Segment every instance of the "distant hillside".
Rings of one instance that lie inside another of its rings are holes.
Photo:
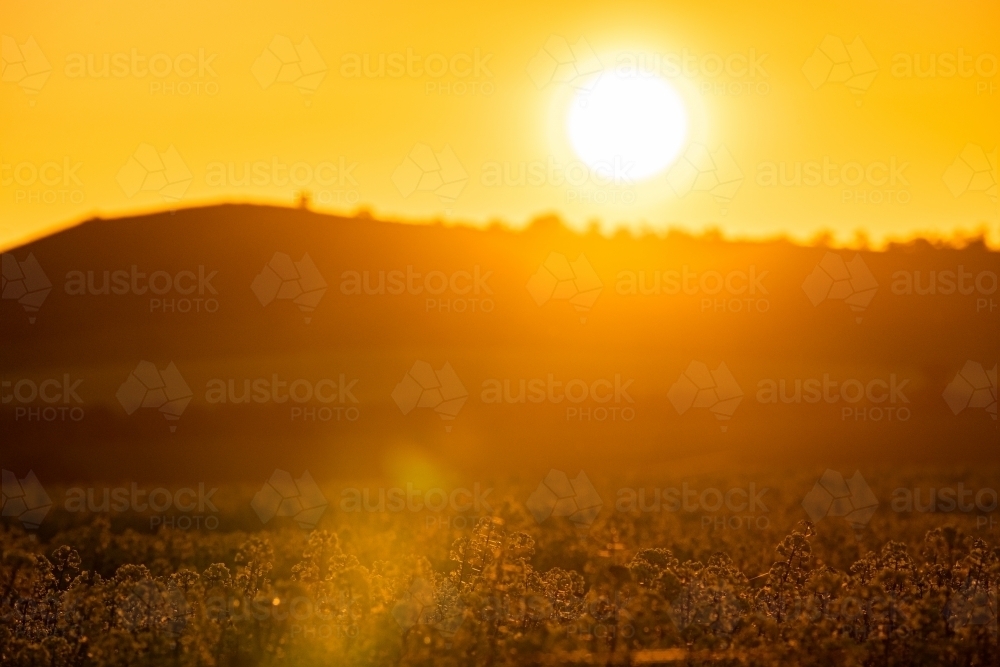
[[[548,220],[519,232],[341,218],[292,209],[229,205],[121,219],[91,221],[4,254],[0,357],[3,385],[0,418],[3,467],[32,468],[50,478],[155,478],[258,479],[278,466],[327,476],[379,473],[401,452],[414,451],[464,474],[530,469],[645,469],[683,465],[816,465],[995,461],[1000,453],[996,416],[1000,257],[977,244],[956,251],[918,243],[881,252],[834,251],[785,243],[730,243],[709,238],[577,235]]]

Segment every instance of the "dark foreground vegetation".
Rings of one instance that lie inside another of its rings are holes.
[[[994,531],[960,527],[937,515],[896,518],[899,541],[886,538],[892,525],[873,522],[862,536],[827,519],[816,524],[773,516],[771,530],[714,533],[695,522],[620,512],[602,517],[586,530],[553,519],[538,525],[517,505],[508,501],[463,530],[431,529],[410,517],[370,517],[370,523],[341,521],[332,528],[306,531],[288,525],[266,530],[198,531],[121,529],[102,516],[62,527],[41,538],[7,522],[0,533],[0,664],[30,666],[137,665],[418,665],[657,664],[998,665],[997,590],[1000,583],[1000,548]]]

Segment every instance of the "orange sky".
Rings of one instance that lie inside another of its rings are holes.
[[[300,189],[310,191],[316,210],[345,213],[369,207],[377,216],[418,220],[438,218],[482,224],[498,219],[517,226],[542,213],[555,211],[577,227],[596,219],[608,230],[616,227],[702,230],[714,226],[733,236],[789,235],[804,240],[827,228],[846,243],[860,228],[875,241],[921,233],[948,235],[986,227],[992,244],[1000,245],[996,164],[1000,111],[1000,7],[994,2],[835,4],[691,2],[397,3],[124,2],[53,3],[14,1],[0,4],[3,70],[0,88],[0,248],[92,215],[113,215],[229,200],[291,203]],[[646,182],[605,182],[586,171],[566,137],[566,117],[587,76],[574,79],[565,72],[592,68],[595,57],[607,74],[639,65],[667,81],[682,96],[690,125],[681,159]],[[555,68],[563,53],[591,55]],[[787,181],[799,168],[802,182],[781,185],[782,168]],[[522,169],[538,178],[516,179]]]

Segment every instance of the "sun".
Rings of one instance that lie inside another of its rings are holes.
[[[569,112],[567,127],[570,142],[577,155],[593,170],[602,175],[621,174],[633,181],[647,179],[661,172],[675,160],[683,147],[688,129],[687,115],[681,97],[669,83],[655,76],[621,76],[609,71],[602,74],[592,89],[579,91]]]

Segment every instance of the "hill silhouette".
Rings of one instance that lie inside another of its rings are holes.
[[[251,205],[223,205],[81,224],[5,253],[0,339],[4,402],[0,407],[4,467],[30,468],[49,479],[264,480],[275,467],[310,470],[315,477],[380,474],[406,451],[463,474],[587,468],[632,470],[674,466],[962,463],[997,460],[996,381],[1000,312],[998,255],[975,243],[958,250],[917,242],[878,252],[804,247],[785,242],[729,242],[713,237],[576,234],[549,218],[520,231],[408,224]]]

